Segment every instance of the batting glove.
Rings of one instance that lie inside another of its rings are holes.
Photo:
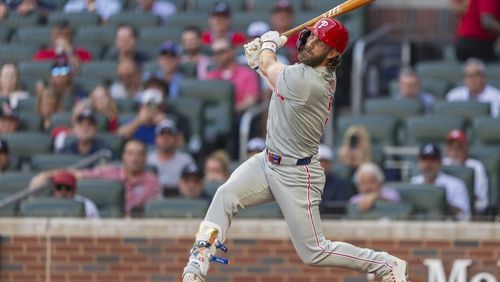
[[[261,43],[260,38],[257,38],[252,41],[244,45],[245,54],[247,61],[248,64],[252,69],[257,70],[259,67],[259,57],[261,49]]]
[[[260,39],[262,43],[262,50],[267,49],[268,49],[275,53],[277,49],[283,47],[287,41],[287,37],[283,35],[279,36],[281,35],[276,31],[271,31],[264,33],[260,38]]]

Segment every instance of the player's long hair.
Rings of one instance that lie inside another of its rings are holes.
[[[340,54],[338,55],[329,61],[328,66],[327,64],[327,69],[332,73],[336,71],[337,67],[339,67],[341,65],[342,61],[342,55]]]

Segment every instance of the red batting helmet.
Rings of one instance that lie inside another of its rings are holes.
[[[338,21],[334,19],[328,18],[324,18],[315,23],[312,27],[307,27],[305,28],[314,34],[322,41],[327,45],[333,48],[339,52],[343,54],[347,47],[349,40],[349,36],[348,31],[343,24]],[[305,41],[300,44],[305,44]]]

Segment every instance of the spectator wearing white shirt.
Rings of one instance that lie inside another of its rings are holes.
[[[441,153],[436,145],[429,143],[421,147],[419,153],[419,159],[418,164],[421,174],[413,177],[410,182],[413,184],[428,184],[444,188],[446,192],[447,203],[449,207],[449,212],[455,220],[468,220],[470,217],[470,203],[467,189],[463,181],[453,176],[446,174],[441,171],[442,166],[441,157]]]
[[[474,170],[474,206],[477,213],[484,212],[488,205],[488,194],[489,180],[484,165],[478,160],[470,158],[469,159],[468,142],[467,136],[463,130],[453,130],[447,135],[446,150],[446,156],[443,160],[443,164],[448,165],[454,165],[465,166]]]
[[[471,58],[466,61],[463,71],[464,73],[464,86],[460,86],[450,90],[446,97],[447,100],[451,102],[462,101],[475,101],[483,103],[490,103],[492,117],[498,117],[500,112],[500,90],[490,85],[488,85],[486,79],[485,66],[483,62],[475,58]]]
[[[64,6],[63,10],[67,13],[77,13],[84,12],[95,13],[104,21],[108,20],[112,16],[121,12],[122,6],[121,2],[118,0],[69,0]]]

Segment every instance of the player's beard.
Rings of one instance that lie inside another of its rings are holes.
[[[324,61],[327,54],[313,54],[308,48],[304,47],[303,49],[299,51],[298,56],[298,60],[304,64],[312,67],[316,67],[318,66]]]

